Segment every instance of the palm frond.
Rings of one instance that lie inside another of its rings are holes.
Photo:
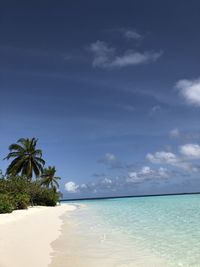
[[[17,171],[21,168],[21,164],[22,165],[24,160],[23,157],[18,157],[14,159],[8,167],[6,171],[7,174],[13,174],[15,175],[19,172]]]
[[[20,143],[24,145],[25,146],[26,146],[28,138],[21,138],[16,142],[19,143]]]
[[[10,151],[15,150],[21,152],[25,151],[24,150],[24,148],[18,144],[11,144],[9,147],[9,149]]]
[[[45,165],[45,160],[41,159],[43,158],[36,157],[34,158],[35,160],[36,161],[42,164],[43,165]]]
[[[34,151],[34,155],[37,156],[42,157],[42,150],[38,149]]]
[[[17,157],[21,156],[21,153],[19,152],[10,152],[4,159],[4,160],[7,159],[8,160],[13,157]]]
[[[33,170],[35,174],[36,178],[40,176],[41,170],[40,172],[40,167],[39,169],[37,165],[33,160],[32,162]]]
[[[54,177],[54,179],[59,180],[61,180],[61,177]]]
[[[55,180],[53,180],[53,184],[55,184],[58,189],[59,187],[59,183]]]

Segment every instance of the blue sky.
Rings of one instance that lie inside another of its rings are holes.
[[[39,145],[43,150],[47,165],[55,165],[58,173],[62,178],[61,189],[66,197],[101,196],[199,191],[200,185],[200,128],[199,124],[200,106],[200,76],[199,59],[200,35],[198,26],[200,22],[200,5],[198,1],[112,1],[87,1],[9,1],[1,5],[0,16],[0,30],[1,34],[0,49],[0,126],[0,159],[8,153],[8,145],[21,137],[39,137]],[[4,172],[8,162],[1,160],[0,167]]]

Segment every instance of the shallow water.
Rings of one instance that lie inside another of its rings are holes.
[[[78,210],[71,215],[76,227],[74,232],[79,240],[79,250],[82,253],[76,252],[76,258],[80,257],[81,261],[80,266],[125,267],[143,266],[144,267],[156,266],[163,267],[195,267],[200,266],[200,195],[187,195],[183,196],[174,196],[118,199],[91,201],[80,202],[86,204],[86,207]],[[84,261],[87,262],[84,266]],[[76,245],[74,243],[74,250]]]

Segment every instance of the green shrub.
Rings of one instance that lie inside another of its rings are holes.
[[[3,180],[7,182],[7,191],[13,195],[22,194],[28,193],[29,188],[31,183],[32,182],[28,181],[26,177],[16,176],[11,176],[7,178],[9,179]]]
[[[8,192],[8,188],[7,187],[8,185],[7,180],[6,180],[2,178],[0,178],[0,194],[6,194],[4,193]]]
[[[11,213],[14,209],[12,202],[9,196],[5,194],[0,194],[0,213]]]
[[[27,209],[30,203],[30,196],[28,194],[24,193],[25,194],[20,193],[20,194],[15,195],[12,200],[13,202],[13,206],[14,204],[15,209]]]
[[[60,196],[58,192],[56,192],[55,188],[50,189],[48,188],[42,187],[39,181],[28,181],[25,177],[17,176],[10,176],[6,179],[0,177],[0,213],[10,212],[15,209],[26,209],[30,205],[54,206],[55,206],[59,200]]]
[[[59,200],[59,194],[52,189],[42,188],[38,188],[38,190],[35,194],[32,200],[34,205],[51,206],[56,206],[56,205]]]
[[[28,190],[30,186],[30,183],[26,178],[18,176],[12,176],[14,177],[9,177],[6,179],[0,179],[0,194],[5,194],[7,195],[7,199],[6,201],[10,203],[12,205],[12,209],[26,209],[30,204],[30,197],[28,193]],[[0,212],[1,214],[1,210]]]

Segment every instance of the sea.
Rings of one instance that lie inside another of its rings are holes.
[[[62,233],[65,237],[66,243],[70,248],[70,240],[73,239],[71,247],[68,251],[65,259],[71,255],[70,267],[146,267],[200,267],[200,195],[196,194],[194,195],[183,195],[163,196],[122,198],[99,200],[67,202],[78,207],[76,211],[65,217],[66,224],[63,225]],[[69,221],[74,226],[69,234]],[[74,266],[73,265],[73,258],[77,260]],[[65,241],[60,244],[64,246]],[[65,253],[66,247],[62,252]]]

